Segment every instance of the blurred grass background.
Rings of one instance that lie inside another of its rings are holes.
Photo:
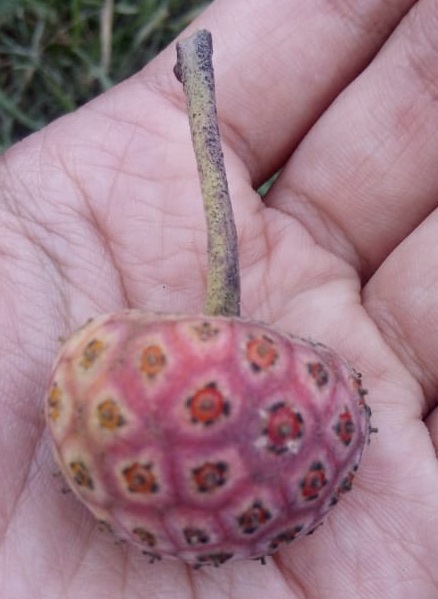
[[[138,70],[158,53],[194,18],[207,7],[211,0],[0,0],[0,151],[61,115],[74,109]]]

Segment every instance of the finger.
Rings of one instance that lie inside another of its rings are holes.
[[[303,222],[319,242],[360,268],[367,278],[397,244],[435,207],[438,190],[437,164],[438,150],[434,124],[438,118],[436,96],[438,89],[438,46],[436,42],[436,32],[438,25],[438,1],[422,0],[411,11],[367,70],[353,83],[321,119],[296,152],[269,200],[270,204],[293,214]]]
[[[428,403],[423,410],[426,414],[431,407],[438,404],[437,389],[438,381],[437,357],[438,351],[438,247],[436,240],[438,236],[438,211],[434,213],[419,227],[394,251],[368,283],[364,290],[364,305],[383,335],[386,342],[414,376],[421,385]]]
[[[415,2],[411,0],[400,0],[390,3],[379,0],[367,0],[359,3],[346,0],[304,1],[298,0],[276,0],[274,8],[271,0],[217,0],[190,29],[206,27],[212,30],[214,41],[214,60],[217,80],[218,109],[225,136],[247,165],[255,185],[263,181],[282,165],[305,132],[343,87],[362,70],[404,14]],[[169,77],[170,66],[174,61],[174,48],[169,48],[145,71],[164,92],[182,100],[181,91]]]

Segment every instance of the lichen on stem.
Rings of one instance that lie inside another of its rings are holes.
[[[177,78],[183,85],[186,100],[193,145],[197,162],[207,224],[208,248],[208,266],[207,289],[204,310],[205,315],[240,316],[240,282],[237,237],[225,168],[217,118],[214,74],[212,62],[212,36],[207,30],[202,30],[177,44],[177,61],[174,71]]]

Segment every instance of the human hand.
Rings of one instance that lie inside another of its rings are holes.
[[[438,593],[436,525],[438,521],[437,416],[435,360],[437,345],[432,328],[438,317],[436,296],[438,254],[434,251],[438,145],[434,140],[436,50],[434,43],[437,2],[400,0],[392,4],[369,0],[363,3],[325,2],[317,6],[295,0],[266,1],[218,0],[195,25],[213,30],[219,116],[240,243],[243,315],[265,321],[281,329],[317,339],[337,349],[363,373],[378,432],[367,450],[353,488],[315,534],[284,548],[263,567],[254,562],[235,562],[194,572],[179,562],[165,561],[151,565],[136,549],[118,545],[98,530],[93,518],[72,496],[60,494],[44,426],[42,403],[58,339],[98,313],[133,307],[160,311],[193,313],[201,310],[205,284],[205,224],[182,91],[173,76],[174,48],[168,49],[138,75],[6,152],[0,166],[1,193],[0,230],[1,406],[0,596],[5,599],[70,597],[74,599],[190,597],[274,597],[278,599],[370,599],[375,597],[435,599]],[[283,172],[263,202],[253,189],[284,164]],[[373,56],[392,32],[379,56]]]

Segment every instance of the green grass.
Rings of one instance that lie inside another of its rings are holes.
[[[209,0],[0,0],[0,151],[59,116],[71,111],[141,68],[163,48],[200,12],[209,4]]]

